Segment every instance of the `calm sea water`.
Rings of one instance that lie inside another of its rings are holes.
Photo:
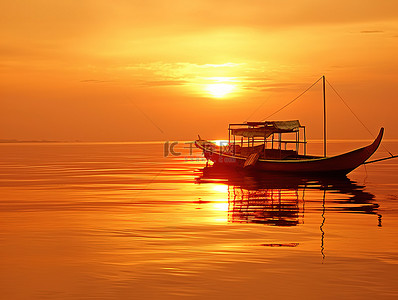
[[[43,144],[0,144],[0,290],[2,299],[275,299],[397,299],[398,293],[398,159],[360,167],[346,178],[329,180],[260,176],[256,174],[240,174],[206,167],[197,151],[190,153],[189,145],[181,143],[175,148],[182,155],[165,157],[163,144],[102,143],[82,144]],[[329,145],[330,153],[336,153],[367,144],[362,142],[336,142]],[[398,141],[384,144],[394,153],[398,153]],[[316,152],[322,148],[319,143],[313,147]],[[380,148],[378,157],[386,156]]]

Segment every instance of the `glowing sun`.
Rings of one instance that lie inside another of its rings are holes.
[[[208,84],[206,87],[206,91],[213,97],[218,98],[222,98],[229,94],[230,93],[235,89],[235,86],[233,84],[223,83],[215,83],[213,84]]]

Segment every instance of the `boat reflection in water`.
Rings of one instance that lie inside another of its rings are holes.
[[[306,205],[320,212],[324,221],[326,210],[337,212],[350,212],[370,214],[377,214],[378,206],[375,202],[373,194],[364,191],[364,187],[346,177],[324,178],[301,177],[285,175],[266,174],[258,172],[246,172],[213,166],[198,170],[196,181],[200,184],[207,183],[228,184],[228,221],[235,223],[259,223],[272,226],[295,226],[303,223]],[[381,218],[379,214],[379,226],[381,226]],[[325,202],[326,194],[328,194],[326,207]]]

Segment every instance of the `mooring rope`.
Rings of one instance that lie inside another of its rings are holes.
[[[398,155],[391,155],[393,156],[383,158],[370,161],[367,161],[363,163],[364,165],[377,162],[387,160],[394,158],[398,158]]]

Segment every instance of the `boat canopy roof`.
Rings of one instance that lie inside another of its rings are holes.
[[[273,121],[253,122],[249,122],[241,124],[230,124],[230,126],[242,126],[238,128],[230,128],[232,135],[246,137],[250,138],[257,137],[261,137],[266,138],[274,133],[278,133],[295,132],[301,127],[299,120],[292,120],[288,121]]]

